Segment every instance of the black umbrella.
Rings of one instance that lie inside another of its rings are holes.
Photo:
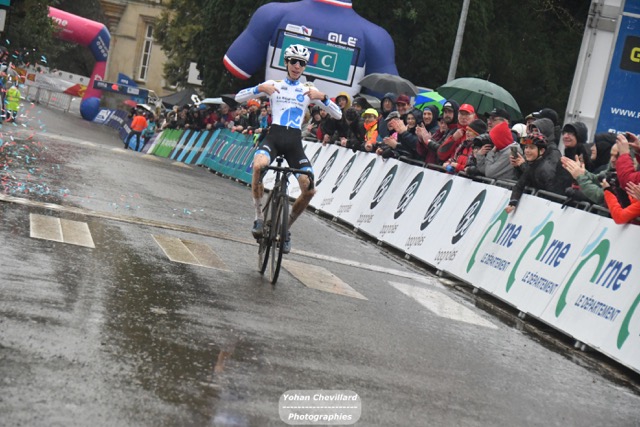
[[[412,82],[399,76],[385,73],[373,73],[366,76],[359,82],[360,86],[367,88],[374,92],[383,93],[406,94],[410,96],[414,96],[418,94],[419,90]]]

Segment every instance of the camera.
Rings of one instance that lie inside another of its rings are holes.
[[[511,156],[515,158],[518,157],[519,154],[518,149],[516,146],[513,146],[510,148],[511,152]]]
[[[493,146],[493,143],[488,133],[484,133],[475,137],[472,142],[473,146],[477,148],[489,144]]]
[[[610,171],[606,173],[605,178],[605,179],[610,186],[615,188],[619,187],[619,183],[616,171]]]

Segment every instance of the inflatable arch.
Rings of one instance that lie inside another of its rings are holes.
[[[354,95],[360,91],[359,81],[366,75],[374,73],[385,73],[399,75],[395,64],[395,48],[393,40],[387,31],[362,17],[353,10],[351,0],[300,0],[293,3],[269,2],[257,9],[246,28],[228,49],[223,62],[228,71],[237,78],[246,79],[264,68],[266,59],[265,79],[283,79],[286,75],[283,53],[288,45],[301,42],[311,50],[311,57],[303,78],[314,83],[320,90],[334,96],[341,92]]]
[[[79,44],[83,46],[89,47],[96,61],[87,89],[84,93],[80,107],[81,116],[86,120],[93,120],[98,113],[100,108],[100,99],[102,92],[92,87],[95,80],[102,80],[104,77],[110,44],[110,34],[105,25],[98,22],[83,18],[49,6],[49,17],[53,19],[58,26],[60,30],[56,35],[59,39]]]

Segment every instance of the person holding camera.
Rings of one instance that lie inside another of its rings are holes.
[[[631,147],[636,150],[635,154],[637,159],[640,154],[640,143],[637,136],[630,132],[617,134],[616,143],[619,154],[618,160],[616,164],[616,168],[620,182],[621,187],[626,188],[628,183],[640,184],[640,171],[635,170],[633,158],[631,154]]]
[[[515,167],[515,161],[525,162],[518,144],[513,141],[513,136],[509,127],[509,122],[505,120],[500,121],[496,120],[492,120],[494,124],[489,131],[489,137],[480,149],[476,157],[478,171],[485,176],[492,179],[511,180],[516,180],[517,176]]]
[[[632,182],[628,182],[625,188],[630,197],[630,203],[627,207],[623,207],[619,202],[618,198],[612,190],[606,179],[602,181],[602,186],[604,190],[604,197],[612,218],[616,224],[623,224],[631,222],[640,226],[640,199],[637,198],[640,196],[640,185]]]
[[[619,203],[622,207],[627,207],[630,203],[628,196],[622,187],[620,187],[616,172],[616,167],[618,156],[618,147],[614,145],[611,149],[609,165],[607,169],[597,174],[587,171],[583,162],[582,163],[577,155],[573,160],[565,156],[561,157],[561,163],[564,169],[569,172],[579,187],[579,194],[574,194],[575,191],[567,195],[574,199],[579,200],[583,197],[593,203],[605,206],[604,189],[601,184],[604,179],[610,191],[616,195]]]
[[[466,129],[466,138],[464,142],[457,147],[453,157],[443,164],[447,172],[454,173],[460,172],[465,170],[469,160],[473,155],[473,141],[482,134],[486,134],[487,128],[487,124],[479,118],[470,123]],[[471,162],[475,164],[475,160]]]
[[[505,210],[508,215],[516,209],[524,191],[525,187],[531,187],[537,190],[544,190],[560,194],[556,182],[556,168],[552,167],[552,163],[547,162],[546,157],[551,153],[547,151],[548,143],[546,137],[541,134],[531,134],[521,140],[521,142],[524,147],[524,158],[528,166],[517,182],[512,191],[510,201]]]
[[[399,112],[395,111],[389,114],[385,120],[387,124],[388,129],[392,132],[392,136],[384,137],[382,146],[377,147],[376,154],[380,155],[384,158],[405,156],[414,159],[418,158],[416,147],[418,143],[418,137],[413,133],[409,132],[407,126],[403,121]]]

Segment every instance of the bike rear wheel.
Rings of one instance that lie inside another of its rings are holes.
[[[284,242],[287,236],[288,228],[289,204],[286,195],[279,195],[277,201],[276,209],[274,213],[275,220],[272,224],[271,260],[270,263],[270,282],[275,285],[279,275],[282,259],[284,247]]]

